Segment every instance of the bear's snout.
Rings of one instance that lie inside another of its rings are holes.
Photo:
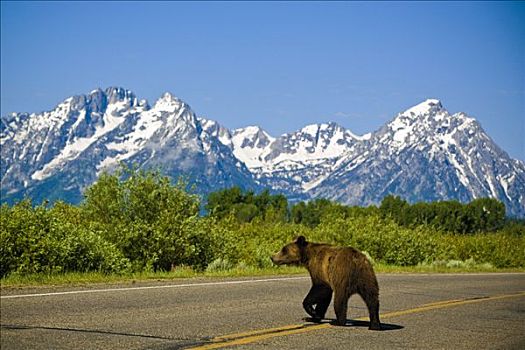
[[[277,254],[270,257],[270,258],[272,262],[276,265],[281,265],[282,263],[281,259],[279,258],[279,254]]]

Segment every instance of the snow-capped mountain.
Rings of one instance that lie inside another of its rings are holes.
[[[120,88],[96,89],[89,94],[68,98],[51,111],[38,114],[14,113],[1,118],[0,127],[1,160],[0,167],[2,201],[11,202],[28,195],[38,202],[45,198],[80,202],[84,188],[94,182],[103,170],[113,170],[121,162],[144,168],[160,169],[163,173],[174,178],[184,174],[202,195],[234,185],[256,190],[266,187],[285,194],[292,200],[322,197],[348,204],[366,205],[379,203],[386,194],[397,194],[411,201],[454,199],[466,201],[481,197],[494,197],[503,201],[510,215],[525,216],[525,163],[511,158],[492,141],[476,120],[463,113],[450,114],[438,100],[428,100],[401,113],[377,131],[363,136],[358,136],[334,123],[309,125],[295,132],[273,137],[257,126],[231,130],[210,119],[197,117],[188,104],[168,93],[157,100],[152,107],[144,100],[139,100],[131,91]]]
[[[296,132],[284,134],[277,138],[272,137],[258,127],[251,127],[234,130],[231,144],[235,155],[246,164],[255,177],[258,183],[262,185],[284,193],[291,197],[306,199],[308,190],[314,187],[331,173],[334,165],[343,154],[352,150],[356,143],[360,143],[364,139],[353,134],[349,131],[334,123],[309,125]]]
[[[351,204],[365,205],[379,203],[386,194],[394,194],[413,202],[423,200],[427,201],[456,199],[465,202],[476,198],[487,197],[497,198],[505,203],[508,213],[521,216],[525,216],[525,163],[512,159],[492,141],[477,121],[463,113],[450,114],[438,100],[430,99],[399,114],[391,121],[371,135],[370,140],[355,152],[349,152],[337,165],[333,172],[309,194],[313,197],[320,196]]]
[[[146,101],[140,101],[129,91],[122,89],[109,89],[105,92],[96,89],[87,96],[82,95],[69,98],[60,104],[52,111],[39,114],[14,113],[2,118],[0,126],[1,162],[1,172],[2,200],[15,194],[34,196],[33,186],[39,184],[50,182],[50,186],[67,195],[70,190],[95,180],[95,174],[85,174],[83,168],[75,179],[69,179],[61,170],[74,161],[81,163],[86,162],[85,153],[98,140],[141,112],[148,109]],[[46,190],[42,188],[43,196],[47,196],[52,189]],[[59,175],[55,180],[53,175]]]
[[[241,184],[248,188],[258,188],[246,166],[237,160],[230,149],[204,130],[201,122],[187,104],[168,93],[164,94],[151,108],[146,101],[139,101],[132,92],[121,88],[109,88],[104,91],[97,89],[88,94],[69,98],[49,112],[31,115],[16,113],[1,118],[0,140],[2,148],[1,169],[2,201],[12,201],[27,195],[38,201],[45,199],[63,199],[73,202],[79,202],[84,188],[94,182],[103,169],[114,169],[121,162],[137,165],[142,168],[160,169],[163,173],[175,178],[181,175],[187,176],[203,194],[215,189]]]

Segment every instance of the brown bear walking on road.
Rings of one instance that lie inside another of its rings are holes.
[[[303,302],[303,306],[306,311],[316,322],[320,322],[324,317],[330,303],[333,292],[335,313],[337,318],[336,325],[344,326],[346,322],[348,299],[354,294],[359,294],[365,302],[368,308],[370,320],[370,330],[381,330],[379,315],[379,289],[377,280],[371,264],[363,253],[351,247],[338,247],[325,244],[307,242],[304,236],[300,236],[295,241],[284,246],[280,252],[270,258],[276,265],[298,265],[305,266],[309,271],[312,282],[312,287]]]

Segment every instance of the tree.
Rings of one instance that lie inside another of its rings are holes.
[[[209,215],[220,219],[225,218],[232,210],[235,204],[243,203],[245,202],[245,198],[240,187],[235,186],[231,188],[218,191],[210,193],[207,199],[207,203],[205,207]],[[246,197],[250,197],[249,195]]]
[[[305,214],[306,206],[305,202],[301,201],[294,205],[291,209],[291,219],[294,224],[298,224],[302,223]]]
[[[480,232],[493,231],[503,226],[505,219],[505,208],[504,204],[497,200],[492,198],[480,198],[474,200],[467,205],[465,210],[470,224],[469,231],[467,231],[472,233],[476,232]]]
[[[408,202],[402,199],[398,196],[390,195],[386,195],[383,199],[379,208],[382,217],[385,218],[390,217],[399,224],[403,225],[407,225],[409,220],[408,221],[406,210],[409,206]]]
[[[200,203],[197,196],[185,192],[186,183],[179,180],[174,186],[169,179],[154,171],[136,171],[124,168],[124,172],[112,174],[102,174],[98,181],[86,190],[82,207],[93,226],[103,234],[105,239],[116,245],[125,257],[129,259],[134,270],[168,270],[175,265],[187,264],[201,268],[205,266],[213,256],[201,247],[211,247],[209,233],[202,226],[199,216]]]
[[[333,203],[326,199],[315,199],[315,200],[307,202],[309,203],[300,202],[293,206],[291,211],[292,213],[292,219],[294,223],[300,223],[304,225],[312,228],[318,226],[321,221],[322,216],[326,214],[331,207],[333,207]]]
[[[288,202],[285,196],[280,194],[273,195],[266,189],[257,195],[252,191],[243,191],[238,187],[231,188],[222,190],[216,192],[210,193],[205,207],[209,216],[220,219],[224,219],[233,213],[239,222],[250,222],[257,217],[274,221],[286,221],[288,218]]]

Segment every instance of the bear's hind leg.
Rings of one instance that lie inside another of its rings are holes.
[[[369,311],[370,325],[369,329],[372,330],[381,330],[381,326],[379,318],[379,302],[376,298],[376,300],[372,300],[369,302],[367,302],[367,306]]]
[[[381,330],[381,326],[379,318],[379,302],[378,293],[372,292],[363,292],[359,293],[365,302],[369,311],[370,325],[369,330]]]
[[[334,307],[336,316],[336,320],[335,324],[341,326],[346,325],[347,316],[347,312],[348,302],[349,296],[343,291],[334,290]]]

